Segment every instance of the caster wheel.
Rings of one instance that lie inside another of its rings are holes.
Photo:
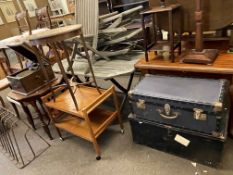
[[[124,134],[124,130],[122,128],[121,130],[121,134]]]
[[[64,140],[61,136],[60,139],[59,137],[60,141],[64,141]]]
[[[100,160],[101,158],[101,156],[98,156],[97,155],[96,160]]]

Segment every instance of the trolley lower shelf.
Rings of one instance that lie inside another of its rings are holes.
[[[55,126],[66,131],[71,133],[75,135],[90,141],[92,141],[92,137],[89,131],[89,127],[84,119],[78,118],[78,117],[67,114],[63,114],[65,115],[60,119],[60,121],[55,124]],[[89,114],[90,122],[91,127],[93,131],[94,136],[96,139],[117,116],[117,112],[108,111],[101,109],[97,108]]]

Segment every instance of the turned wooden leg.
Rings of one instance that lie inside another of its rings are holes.
[[[41,124],[45,132],[51,140],[53,139],[51,135],[50,131],[48,127],[48,124],[47,126],[43,119],[43,116],[36,103],[36,101],[35,101],[31,103],[34,107],[36,111],[36,113],[37,113],[39,118],[41,122]]]
[[[15,103],[11,102],[11,104],[15,112],[18,119],[20,119],[21,118],[19,114],[19,112],[17,108]]]
[[[36,130],[32,115],[31,114],[31,113],[27,106],[23,103],[21,103],[21,105],[23,109],[23,110],[26,114],[27,115],[27,119],[29,123],[32,127],[35,131]]]
[[[229,131],[229,136],[233,137],[233,113],[232,106],[230,112],[229,125],[229,130],[228,133]],[[230,90],[231,104],[232,105],[233,105],[233,83],[232,85],[233,82],[231,82]]]
[[[51,121],[51,120],[48,113],[45,108],[41,99],[38,100],[38,101],[40,105],[42,110],[43,110],[44,115],[48,121],[48,124],[46,125],[49,125]]]

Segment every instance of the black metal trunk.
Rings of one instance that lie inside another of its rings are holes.
[[[130,121],[133,139],[134,142],[140,144],[144,145],[182,157],[198,163],[204,164],[204,165],[216,167],[220,165],[222,157],[222,152],[224,145],[224,139],[220,139],[198,132],[191,131],[186,129],[182,129],[163,124],[148,121],[136,118],[134,114],[129,117]],[[223,138],[226,138],[227,133],[225,129]],[[225,125],[221,128],[227,128]]]
[[[217,137],[221,138],[223,135],[221,128],[221,122],[226,120],[226,114],[229,109],[229,84],[226,80],[191,78],[162,76],[154,75],[147,75],[129,94],[133,112],[137,118],[149,121],[156,122],[182,128],[200,132]]]

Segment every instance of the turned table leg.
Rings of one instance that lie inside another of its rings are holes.
[[[27,115],[27,119],[29,123],[32,127],[35,131],[36,130],[32,115],[30,111],[27,106],[23,103],[21,103],[21,105],[23,109],[23,110],[26,114]]]
[[[43,115],[38,107],[36,103],[36,101],[34,101],[31,103],[36,111],[36,113],[37,113],[39,118],[41,122],[41,124],[45,132],[51,140],[53,139],[51,135],[50,131],[47,124],[44,122]]]
[[[20,119],[20,115],[15,103],[11,102],[10,102],[15,112],[18,119]]]

